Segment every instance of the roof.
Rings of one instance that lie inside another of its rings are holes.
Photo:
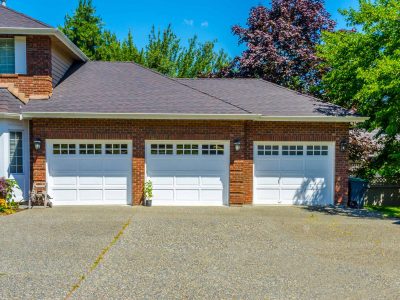
[[[258,114],[265,116],[285,117],[298,116],[354,116],[354,113],[334,104],[319,101],[315,98],[297,92],[283,87],[261,79],[178,79],[178,81],[197,90],[201,91],[218,98],[231,104],[244,109],[251,113]]]
[[[83,61],[89,60],[87,56],[74,44],[59,30],[49,25],[16,11],[4,6],[0,5],[0,34],[15,35],[47,35],[54,39],[58,42],[61,42],[71,53],[76,59]]]
[[[52,27],[40,21],[34,19],[30,17],[19,12],[13,10],[4,6],[0,5],[0,27],[26,28],[50,28]]]
[[[32,101],[24,108],[24,112],[53,112],[118,113],[157,114],[248,114],[245,110],[223,102],[212,96],[199,92],[176,81],[133,63],[105,62],[88,62],[84,64],[72,67],[54,90],[51,99],[47,101]]]
[[[351,112],[333,104],[320,102],[315,98],[307,96],[260,79],[172,79],[134,63],[108,62],[86,62],[72,67],[54,90],[51,99],[46,101],[30,101],[28,105],[23,108],[23,112],[28,116],[42,115],[64,117],[76,117],[83,114],[90,115],[100,114],[117,117],[122,117],[129,114],[158,116],[163,119],[168,115],[174,115],[174,119],[181,115],[191,115],[195,117],[210,115],[225,117],[230,115],[232,119],[245,119],[296,120],[307,118],[315,120],[329,121],[333,119],[337,121],[351,122],[364,120]]]
[[[19,114],[21,110],[20,107],[23,104],[18,99],[9,92],[7,88],[0,88],[0,114],[4,113],[9,114]]]

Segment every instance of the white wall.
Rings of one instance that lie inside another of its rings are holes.
[[[16,180],[21,190],[15,190],[17,200],[21,200],[22,198],[27,199],[29,193],[30,183],[30,164],[29,157],[30,159],[29,148],[29,121],[25,120],[21,121],[12,119],[0,119],[0,177],[12,178]],[[9,165],[10,161],[9,152],[9,131],[23,131],[23,153],[24,157],[23,164],[23,174],[16,174],[14,175],[9,173]]]
[[[27,64],[26,37],[24,36],[15,36],[15,73],[18,74],[27,74]]]

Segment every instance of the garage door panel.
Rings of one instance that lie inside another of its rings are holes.
[[[182,190],[180,189],[175,191],[175,197],[176,201],[185,201],[196,202],[200,200],[200,191],[198,190]]]
[[[78,192],[79,197],[80,201],[102,201],[103,199],[103,190],[93,189],[80,189]]]
[[[280,190],[271,188],[272,189],[262,189],[260,188],[256,190],[256,196],[258,201],[260,201],[259,204],[272,204],[280,198]]]
[[[106,201],[120,202],[127,201],[127,196],[126,189],[122,189],[116,190],[112,189],[110,190],[105,190],[104,192],[104,196]]]
[[[261,172],[266,171],[271,172],[280,170],[280,162],[276,160],[272,160],[268,159],[269,160],[261,160],[263,159],[259,160],[263,163],[257,166],[257,171]]]
[[[54,205],[61,204],[83,205],[100,204],[127,204],[129,200],[129,190],[132,175],[131,168],[132,163],[129,155],[122,155],[117,153],[105,154],[105,144],[112,144],[116,142],[112,141],[83,141],[65,140],[52,142],[54,141],[46,141],[49,182],[49,193],[53,198]],[[102,144],[100,151],[90,153],[86,152],[85,145],[94,144]],[[57,150],[60,144],[72,146],[73,151],[66,151],[62,153]],[[53,148],[53,144],[58,144],[57,148]],[[127,142],[128,146],[130,152],[131,145]]]
[[[109,187],[116,186],[122,186],[127,187],[128,183],[128,175],[124,176],[119,176],[107,177],[109,176],[104,177],[104,184],[107,186],[111,186]]]
[[[77,201],[77,193],[76,189],[53,189],[49,194],[52,198],[57,200],[57,202],[68,202],[73,204],[74,203]]]
[[[201,199],[205,201],[217,201],[221,199],[222,199],[223,195],[223,190],[203,190],[205,189],[201,190]]]
[[[283,142],[281,144],[275,143],[275,152],[273,155],[271,143],[255,143],[254,160],[254,204],[301,204],[324,205],[333,203],[333,168],[334,148],[332,144],[326,147],[326,144],[313,142],[309,143],[292,143],[287,144]],[[272,164],[276,169],[271,168]]]
[[[282,160],[280,162],[280,170],[283,171],[294,171],[303,170],[303,159],[288,159],[282,158]]]
[[[223,205],[227,194],[224,188],[228,188],[229,172],[229,143],[223,142],[180,141],[174,142],[166,141],[154,142],[146,142],[146,174],[148,179],[152,181],[154,194],[153,201],[153,205]],[[165,145],[174,145],[170,149],[168,154],[166,154]],[[220,146],[218,149],[212,147],[224,144],[223,151]],[[207,145],[203,154],[202,145]],[[182,152],[182,145],[184,145],[185,153]],[[216,155],[222,151],[223,155]]]
[[[279,187],[279,182],[280,178],[279,176],[273,177],[266,177],[266,175],[262,176],[264,177],[258,176],[256,180],[258,186],[271,186],[278,185]]]
[[[121,155],[125,158],[122,159],[116,156],[113,156],[118,158],[112,159],[114,158],[108,158],[103,161],[104,166],[104,170],[106,170],[110,172],[120,172],[118,173],[125,172],[130,172],[131,168],[131,163],[130,158],[125,155]]]
[[[223,185],[223,183],[221,177],[223,176],[202,176],[201,179],[201,185],[203,186],[207,186],[222,187]]]
[[[176,182],[176,184],[178,187],[181,186],[188,186],[186,185],[193,186],[198,186],[200,183],[200,178],[198,177],[192,177],[188,176],[188,177],[179,176],[175,178]]]
[[[76,172],[78,169],[78,163],[79,162],[65,159],[60,159],[54,160],[50,159],[49,162],[49,171],[50,175],[60,173]]]
[[[284,186],[292,186],[290,185],[300,186],[306,183],[306,179],[302,176],[296,175],[291,175],[290,177],[285,174],[286,176],[280,178],[280,184]]]
[[[155,202],[160,201],[173,201],[174,199],[174,191],[170,189],[165,189],[153,188],[153,199]]]
[[[101,187],[103,183],[103,178],[101,177],[84,176],[80,176],[79,179],[79,185],[81,186],[90,185],[88,186],[95,185],[99,186]]]

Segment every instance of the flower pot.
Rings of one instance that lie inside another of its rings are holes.
[[[145,204],[145,206],[150,207],[152,206],[152,200],[146,199]]]

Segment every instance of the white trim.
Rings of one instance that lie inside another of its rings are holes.
[[[48,35],[56,37],[59,40],[71,51],[78,57],[83,61],[88,61],[89,59],[75,44],[64,35],[61,31],[56,28],[31,28],[11,27],[4,27],[0,29],[0,34],[4,34],[27,35]]]
[[[324,116],[284,117],[273,117],[263,116],[259,114],[183,114],[163,113],[159,114],[139,113],[93,113],[71,112],[27,112],[21,114],[25,118],[36,118],[40,117],[47,118],[69,118],[73,119],[78,118],[107,119],[166,119],[199,120],[243,120],[289,122],[337,122],[350,123],[354,122],[356,123],[365,121],[369,119],[368,117],[342,117]]]
[[[16,36],[14,37],[15,45],[14,43],[15,47],[14,49],[15,53],[15,74],[27,74],[27,64],[26,37],[24,36]]]

